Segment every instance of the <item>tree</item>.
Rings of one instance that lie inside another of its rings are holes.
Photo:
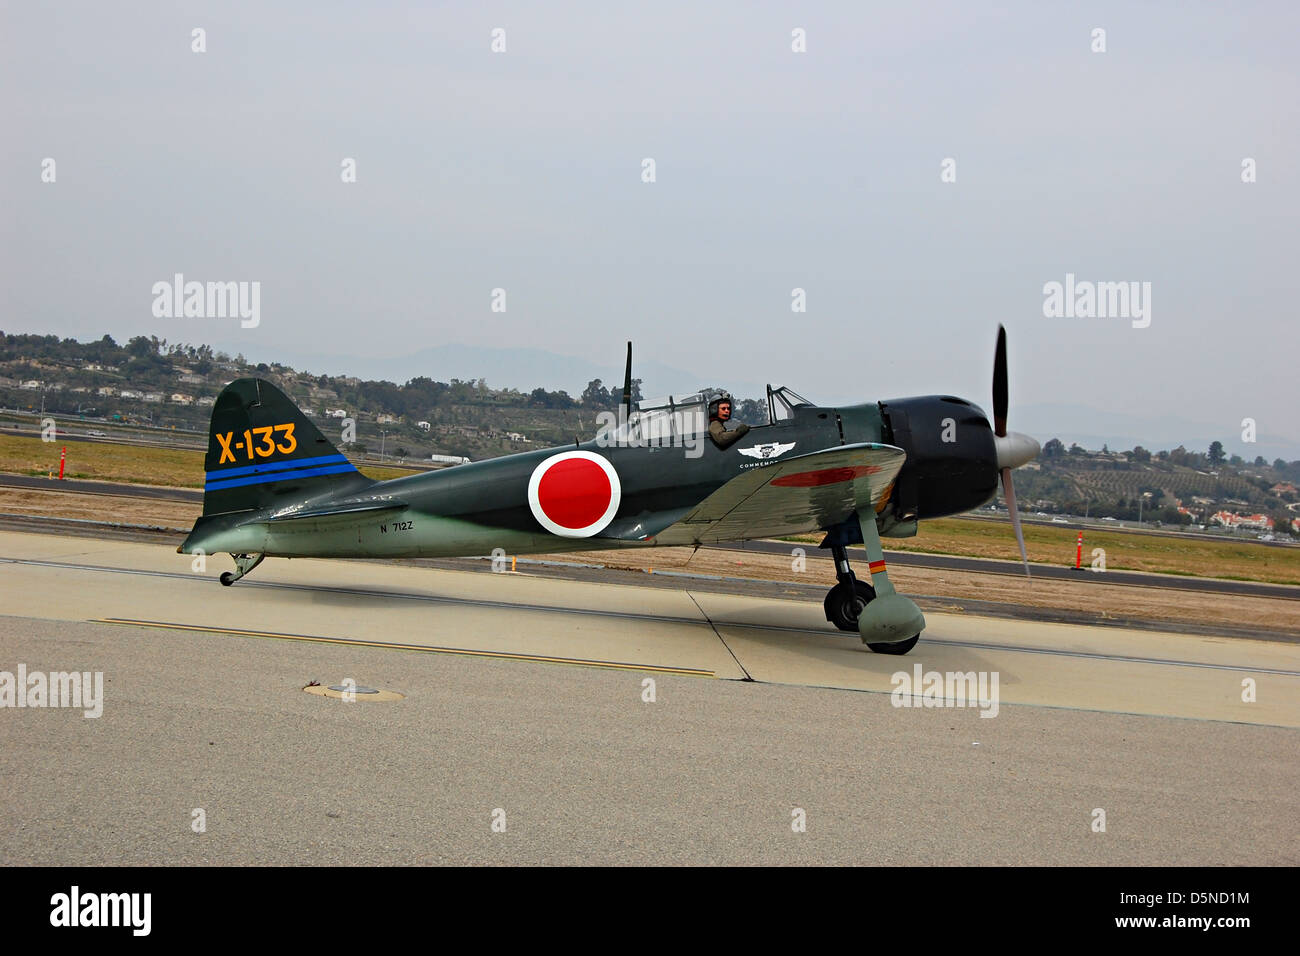
[[[148,337],[142,336],[135,336],[130,339],[126,347],[126,351],[130,357],[144,359],[156,354],[156,350]]]
[[[1144,463],[1151,461],[1151,452],[1139,445],[1134,447],[1133,452],[1133,460]]]
[[[768,425],[768,415],[765,402],[753,399],[743,399],[735,406],[735,417],[737,421],[754,426]]]
[[[1072,443],[1069,449],[1069,453],[1071,456],[1086,455],[1086,450],[1076,443]]]
[[[1222,443],[1216,440],[1210,444],[1208,456],[1211,464],[1221,464],[1225,459],[1224,449]]]
[[[614,404],[615,400],[609,389],[603,386],[602,380],[598,378],[589,382],[581,396],[581,404],[587,408],[609,408]],[[616,400],[621,401],[621,393]]]
[[[1266,459],[1262,456],[1257,456],[1254,461],[1254,465],[1257,467],[1267,467],[1267,463]]]
[[[1043,447],[1043,457],[1047,459],[1052,459],[1064,456],[1066,452],[1065,446],[1059,439],[1054,437],[1047,442]]]

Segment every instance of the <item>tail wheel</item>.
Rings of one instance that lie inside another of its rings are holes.
[[[891,655],[902,655],[906,654],[917,644],[920,635],[918,634],[910,638],[901,642],[889,643],[869,643],[868,646],[873,652]]]
[[[851,589],[847,582],[840,582],[829,591],[824,601],[824,606],[828,622],[832,622],[840,631],[857,632],[859,615],[869,602],[876,598],[875,590],[867,583],[854,578]]]

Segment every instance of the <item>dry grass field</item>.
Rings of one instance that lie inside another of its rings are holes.
[[[37,437],[0,435],[0,472],[39,476],[58,473],[61,447],[67,447],[69,453],[64,477],[71,479],[84,479],[198,489],[202,488],[204,475],[204,455],[201,451],[91,442],[46,443]],[[382,466],[366,466],[359,469],[370,478],[385,480],[415,473],[410,469]]]

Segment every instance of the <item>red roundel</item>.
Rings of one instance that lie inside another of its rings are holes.
[[[528,498],[533,515],[544,528],[554,534],[569,537],[589,537],[604,529],[617,512],[621,499],[621,487],[617,473],[607,459],[591,452],[574,451],[553,455],[536,467],[529,481]]]

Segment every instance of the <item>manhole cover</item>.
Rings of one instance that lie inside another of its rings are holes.
[[[344,694],[350,692],[351,699],[355,701],[394,701],[404,699],[405,695],[395,692],[359,685],[353,688],[341,684],[328,686],[312,684],[303,688],[307,693],[334,699],[344,699]]]

